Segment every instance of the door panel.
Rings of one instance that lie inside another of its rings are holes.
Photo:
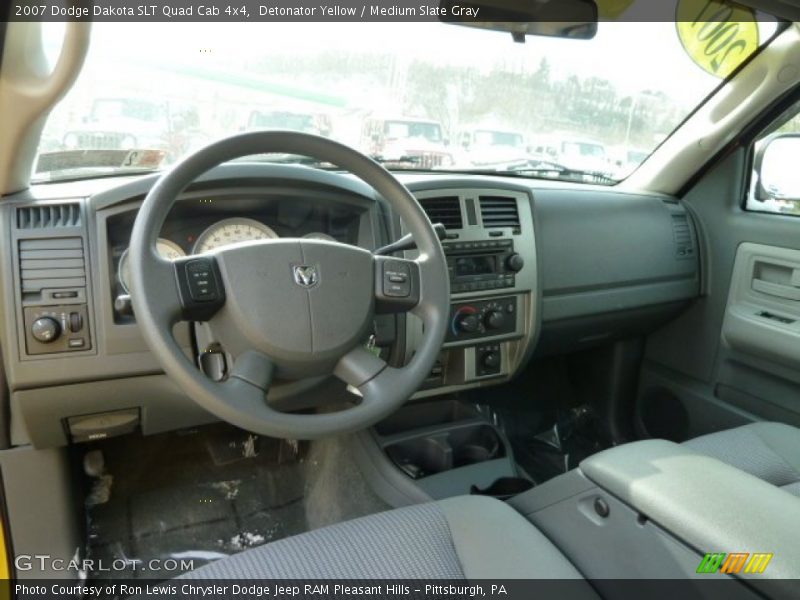
[[[723,329],[723,338],[732,351],[758,358],[764,359],[766,364],[776,363],[793,369],[800,369],[800,250],[749,243],[743,243],[738,247]]]

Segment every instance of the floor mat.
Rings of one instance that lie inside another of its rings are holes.
[[[387,509],[371,492],[351,465],[345,440],[332,440],[313,448],[308,444],[258,437],[226,425],[214,425],[189,432],[114,439],[80,449],[86,476],[87,558],[106,565],[126,564],[125,570],[93,571],[88,578],[135,577],[160,580],[179,574],[180,570],[162,574],[154,568],[167,559],[192,562],[193,569],[237,552],[314,528]]]

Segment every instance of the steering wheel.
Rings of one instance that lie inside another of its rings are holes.
[[[286,131],[260,131],[233,136],[212,144],[187,157],[159,179],[147,195],[135,219],[130,246],[132,301],[139,329],[164,370],[189,397],[218,418],[252,432],[279,438],[308,439],[364,429],[392,413],[416,391],[431,369],[444,341],[449,310],[449,279],[443,250],[433,227],[415,198],[393,175],[371,159],[342,144],[318,136]],[[420,254],[413,260],[373,255],[365,249],[330,241],[303,239],[260,240],[223,247],[208,253],[169,261],[158,256],[155,243],[165,219],[181,191],[207,170],[238,157],[266,153],[286,153],[306,156],[338,166],[368,183],[393,207],[415,239]],[[265,399],[274,376],[296,379],[332,374],[359,391],[361,400],[350,408],[326,414],[295,414],[274,410]],[[424,334],[410,362],[401,368],[392,367],[363,347],[376,313],[411,312],[423,320]],[[225,381],[210,380],[193,364],[173,337],[172,330],[178,321],[205,321],[233,362]]]

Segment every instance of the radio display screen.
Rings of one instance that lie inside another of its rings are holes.
[[[458,257],[455,262],[455,277],[466,277],[470,276],[491,274],[496,272],[496,256],[487,256],[470,256]]]

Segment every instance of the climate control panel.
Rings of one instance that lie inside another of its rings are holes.
[[[517,320],[517,296],[499,298],[451,304],[450,321],[446,342],[462,341],[515,333]]]

